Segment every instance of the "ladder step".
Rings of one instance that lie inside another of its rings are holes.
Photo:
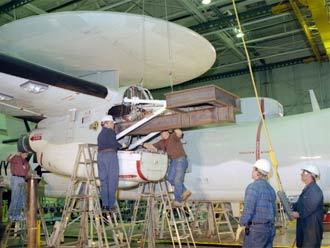
[[[224,232],[219,232],[220,235],[227,234],[232,234],[232,232],[228,231]]]
[[[186,234],[188,235],[180,236],[178,237],[180,238],[174,237],[173,236],[173,240],[181,240],[190,238],[190,235]]]
[[[184,224],[187,224],[185,220],[176,220],[174,221],[170,221],[170,225]]]

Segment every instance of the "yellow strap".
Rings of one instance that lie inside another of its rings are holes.
[[[267,141],[269,150],[270,158],[275,174],[276,180],[276,187],[277,191],[278,191],[282,190],[282,186],[280,178],[278,171],[278,164],[275,153],[272,147],[270,138],[268,130],[265,122],[260,104],[259,98],[255,81],[254,77],[250,58],[248,52],[244,37],[245,36],[241,37],[243,44],[248,63],[249,70],[257,103],[259,111],[260,117],[261,117],[263,130]],[[235,0],[232,0],[236,18],[239,30],[242,31],[242,30],[237,10]]]

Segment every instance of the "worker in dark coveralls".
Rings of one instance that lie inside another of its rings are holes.
[[[166,152],[170,160],[170,163],[167,175],[167,179],[170,184],[174,187],[174,200],[172,204],[173,207],[178,207],[182,206],[182,202],[186,201],[191,194],[191,191],[186,188],[184,184],[184,180],[185,172],[188,166],[188,163],[185,151],[181,142],[181,139],[183,135],[182,131],[179,129],[175,129],[173,133],[166,130],[161,132],[161,140],[153,144],[144,144],[143,146],[149,150],[149,151],[156,152],[159,150]]]
[[[301,180],[305,183],[305,187],[300,195],[298,200],[293,206],[293,211],[290,216],[297,219],[296,230],[296,246],[306,248],[317,248],[321,246],[321,242],[323,234],[323,192],[317,184],[315,180],[320,177],[320,173],[317,167],[312,165],[308,165],[302,169]]]
[[[98,148],[97,162],[98,166],[98,174],[100,182],[101,190],[102,209],[104,211],[115,210],[116,192],[118,187],[119,179],[119,164],[117,154],[117,150],[123,146],[116,140],[116,135],[114,129],[114,125],[115,123],[111,115],[107,115],[102,118],[101,123],[102,129],[97,138]]]
[[[249,184],[245,191],[244,206],[240,222],[240,226],[245,226],[245,233],[243,247],[248,248],[272,248],[273,241],[275,236],[275,231],[276,203],[276,194],[274,190],[267,180],[268,179],[268,175],[271,169],[271,165],[269,161],[265,159],[259,159],[254,165],[252,171],[252,179],[254,179],[253,183]]]

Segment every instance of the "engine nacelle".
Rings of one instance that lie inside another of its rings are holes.
[[[119,187],[122,188],[131,187],[136,185],[141,182],[156,181],[163,179],[165,176],[167,171],[168,163],[167,155],[164,154],[152,153],[144,151],[135,152],[131,151],[118,151],[119,167]],[[73,143],[57,145],[48,143],[42,146],[42,151],[35,150],[37,154],[38,163],[45,169],[60,174],[70,176],[72,175],[79,147],[79,143]],[[79,165],[77,175],[79,177],[86,177],[84,168]],[[97,164],[95,162],[95,174],[98,178]]]
[[[17,150],[20,152],[29,152],[27,153],[33,152],[33,151],[29,143],[29,134],[23,134],[25,135],[21,135],[17,143]]]

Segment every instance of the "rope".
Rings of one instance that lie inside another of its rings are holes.
[[[140,82],[141,87],[143,88],[144,84],[145,69],[146,57],[146,47],[145,30],[145,1],[143,0],[142,5],[142,39],[142,72],[142,76]]]
[[[173,92],[173,63],[172,65],[173,59],[173,55],[171,47],[171,39],[170,24],[168,20],[167,2],[167,0],[164,0],[165,6],[165,18],[167,22],[166,26],[167,30],[167,34],[168,40],[167,38],[168,46],[168,59],[169,57],[168,69],[169,81],[171,89],[171,92]]]
[[[256,98],[257,103],[259,112],[261,118],[263,130],[268,144],[269,150],[270,159],[274,170],[275,172],[277,191],[281,191],[282,190],[282,186],[280,178],[278,171],[278,164],[275,153],[272,146],[267,126],[263,117],[262,109],[261,108],[258,94],[254,77],[250,58],[245,41],[244,37],[245,36],[241,37],[243,44],[248,63],[248,66],[253,86],[254,91]],[[239,30],[242,31],[242,29],[239,18],[236,5],[235,0],[232,0],[233,5],[237,22]]]

